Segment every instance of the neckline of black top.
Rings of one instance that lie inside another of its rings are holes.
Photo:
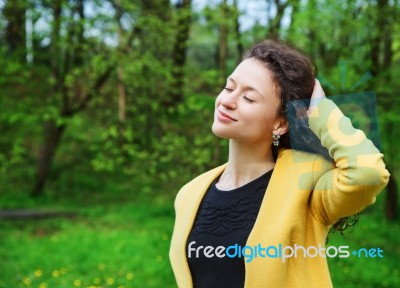
[[[274,169],[272,167],[272,169],[268,171],[262,175],[251,181],[239,187],[229,190],[222,190],[218,189],[216,185],[220,177],[219,177],[213,181],[211,188],[216,192],[221,193],[235,193],[239,192],[248,191],[248,189],[247,188],[257,183],[269,181],[269,179]]]

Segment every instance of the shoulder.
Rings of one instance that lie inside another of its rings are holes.
[[[315,166],[317,163],[323,166],[333,168],[333,159],[329,160],[319,154],[313,153],[292,149],[281,149],[279,152],[277,162],[282,162],[288,165],[301,166],[308,165]]]
[[[318,154],[301,151],[292,149],[282,149],[279,153],[277,161],[275,166],[281,181],[287,181],[287,178],[296,179],[302,183],[309,183],[303,187],[310,187],[314,185],[318,178],[328,171],[334,169],[335,167],[333,160],[330,161],[322,156]]]
[[[227,164],[224,164],[203,173],[193,179],[184,185],[179,191],[176,197],[175,202],[175,208],[180,203],[190,199],[196,198],[193,196],[204,193],[206,189],[207,189],[214,179],[218,177],[224,170]]]

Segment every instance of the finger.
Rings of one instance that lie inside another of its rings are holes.
[[[325,97],[325,93],[318,79],[315,79],[314,90],[313,88],[312,98],[321,98]]]

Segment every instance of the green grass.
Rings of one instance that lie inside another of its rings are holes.
[[[44,196],[34,200],[27,196],[29,183],[14,184],[18,182],[0,180],[0,208],[50,208],[78,213],[76,217],[67,219],[27,220],[0,221],[0,287],[8,288],[27,287],[54,288],[73,287],[176,287],[168,257],[168,250],[174,221],[173,198],[167,187],[162,189],[144,179],[137,181],[127,176],[96,173],[87,170],[74,176],[59,176],[56,181],[50,182]]]
[[[8,181],[1,183],[0,207],[55,208],[77,212],[76,218],[20,221],[0,221],[0,287],[10,288],[27,287],[49,288],[82,287],[176,287],[168,257],[169,243],[174,221],[173,200],[179,184],[151,183],[142,179],[134,179],[121,175],[96,175],[92,172],[84,175],[77,172],[75,177],[58,178],[56,182],[49,183],[46,195],[38,199],[31,199],[26,196],[28,184],[11,185]],[[352,232],[345,235],[331,235],[328,245],[348,245],[352,249],[379,247],[384,250],[384,258],[362,258],[350,257],[346,259],[338,258],[329,259],[330,270],[335,287],[345,288],[360,287],[400,287],[400,244],[400,223],[387,223],[383,218],[383,196],[378,203],[361,215],[359,224]],[[11,186],[19,189],[12,190]]]
[[[105,207],[82,208],[81,214],[85,215],[69,220],[46,220],[21,222],[1,222],[0,243],[0,256],[2,260],[0,274],[0,287],[153,287],[174,287],[174,284],[168,258],[168,249],[173,218],[171,207],[150,202],[146,203],[125,203],[115,204]]]

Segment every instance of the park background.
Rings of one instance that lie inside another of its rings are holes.
[[[169,262],[168,252],[174,218],[173,200],[180,187],[196,175],[226,161],[227,142],[214,137],[210,131],[215,98],[224,86],[226,77],[240,60],[240,55],[254,42],[267,38],[281,38],[301,47],[316,63],[327,95],[339,95],[373,91],[377,99],[380,134],[385,160],[392,175],[389,185],[378,198],[377,203],[361,213],[359,223],[344,235],[332,234],[328,245],[348,245],[353,248],[382,248],[385,258],[369,258],[329,259],[329,265],[335,287],[400,287],[400,236],[396,182],[399,175],[400,102],[400,5],[398,0],[361,1],[293,0],[138,1],[132,0],[1,0],[0,10],[0,287],[10,288],[19,287],[59,288],[70,287],[176,287]]]

